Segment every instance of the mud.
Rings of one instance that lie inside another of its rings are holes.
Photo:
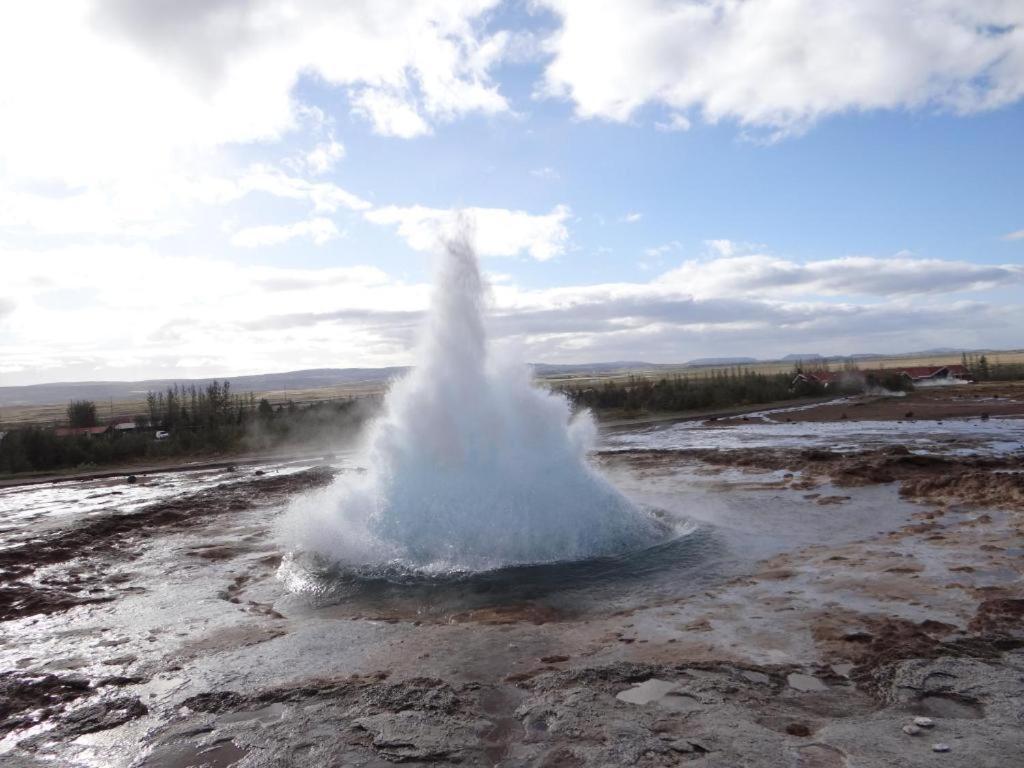
[[[934,421],[1024,416],[1024,382],[979,382],[965,385],[927,388],[922,387],[904,396],[880,395],[847,398],[842,402],[820,404],[797,410],[786,410],[775,417],[781,421],[798,422],[824,422],[842,420]],[[742,422],[743,416],[723,420],[727,423]]]
[[[714,467],[789,472],[790,477],[774,483],[772,487],[788,487],[805,491],[827,480],[840,488],[899,482],[899,493],[907,498],[936,503],[964,503],[976,506],[1024,510],[1024,453],[995,456],[954,456],[911,452],[905,445],[895,444],[882,448],[852,452],[840,452],[818,449],[773,449],[756,448],[732,450],[654,450],[620,451],[605,455],[615,461],[624,461],[639,469],[655,471],[661,468],[673,469],[680,463],[698,463]],[[839,504],[848,497],[816,496],[817,504]]]

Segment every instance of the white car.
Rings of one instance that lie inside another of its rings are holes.
[[[155,432],[155,440],[162,440],[166,439],[170,437],[170,433],[168,431],[160,430]]]

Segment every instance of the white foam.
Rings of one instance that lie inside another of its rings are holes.
[[[293,502],[280,528],[287,547],[354,567],[395,564],[423,570],[484,569],[516,564],[578,559],[615,552],[652,542],[658,536],[655,526],[589,464],[586,455],[597,434],[588,412],[573,418],[566,398],[532,386],[526,365],[504,363],[490,354],[482,317],[484,291],[475,254],[465,234],[446,241],[435,283],[432,307],[418,350],[417,366],[388,393],[382,416],[370,427],[361,462],[369,469],[361,476],[343,476],[328,488]]]

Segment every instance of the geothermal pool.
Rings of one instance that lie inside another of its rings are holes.
[[[775,679],[774,663],[803,665],[818,654],[805,631],[828,604],[827,621],[839,621],[852,610],[898,613],[913,621],[961,622],[956,593],[935,588],[968,581],[980,590],[1005,590],[1018,579],[1007,546],[1016,540],[994,510],[986,527],[973,528],[980,513],[950,507],[939,529],[923,518],[929,508],[900,497],[895,482],[841,487],[807,468],[769,469],[743,465],[751,449],[734,441],[752,431],[748,425],[703,429],[702,451],[743,459],[733,464],[686,450],[665,452],[666,441],[696,428],[681,425],[605,433],[590,460],[632,506],[670,521],[676,534],[654,544],[572,562],[499,568],[480,573],[389,574],[387,578],[356,578],[342,571],[319,574],[317,582],[293,590],[281,575],[283,548],[272,532],[295,498],[320,491],[332,480],[307,460],[140,476],[135,484],[122,477],[0,489],[0,557],[8,615],[0,625],[0,679],[26,686],[55,685],[66,679],[92,681],[87,691],[32,730],[13,730],[0,740],[0,757],[25,754],[23,742],[62,765],[156,767],[214,764],[291,765],[287,750],[309,732],[333,759],[374,766],[389,763],[350,735],[352,706],[374,713],[378,696],[393,696],[390,680],[442,680],[472,687],[458,696],[495,724],[492,738],[518,744],[521,719],[513,713],[532,699],[513,681],[524,675],[557,675],[559,665],[593,667],[601,680],[622,661],[742,658],[754,679]],[[926,437],[915,424],[869,435],[862,424],[844,423],[829,427],[834,443],[886,455],[885,449]],[[958,447],[987,456],[1006,455],[1001,445],[1017,435],[991,419],[958,426]],[[338,698],[338,709],[323,710],[339,694],[300,682],[352,676],[386,674],[388,679],[360,683],[369,699]],[[626,717],[613,695],[633,683],[612,683],[607,712],[592,712],[587,722]],[[355,454],[337,454],[330,471],[358,475]],[[829,711],[866,705],[847,690]],[[798,457],[802,448],[754,448],[757,455],[782,451]],[[971,536],[953,547],[949,529]],[[1001,743],[993,731],[981,731],[988,746]],[[96,706],[94,722],[78,712]],[[462,743],[449,732],[444,743]],[[863,632],[863,622],[844,632]]]
[[[815,502],[848,493],[825,482],[816,484],[812,500],[798,485],[800,473],[719,468],[712,473],[695,460],[674,461],[655,468],[632,466],[628,453],[691,446],[690,434],[699,433],[702,448],[728,450],[751,445],[750,426],[711,428],[681,424],[654,429],[616,430],[601,436],[597,461],[606,477],[637,509],[659,521],[665,532],[659,540],[613,553],[558,563],[513,565],[476,572],[459,569],[423,574],[385,568],[360,575],[330,564],[311,569],[285,559],[277,577],[246,588],[258,591],[258,601],[287,616],[346,617],[357,615],[441,620],[483,609],[511,610],[527,601],[545,616],[576,617],[681,597],[741,574],[757,561],[810,544],[851,542],[909,519],[918,507],[899,498],[890,486],[862,487],[839,508]],[[142,475],[133,484],[122,478],[62,482],[0,489],[0,551],[108,516],[131,516],[153,505],[237,487],[244,497],[247,483],[296,475],[325,463],[309,459],[252,464],[229,470],[223,468]],[[197,504],[195,527],[177,533],[140,557],[138,578],[148,581],[175,569],[185,572],[201,570],[211,589],[251,553],[282,554],[271,533],[291,501],[283,497],[269,505],[239,510],[227,519],[202,520],[202,506]],[[804,434],[793,438],[794,444],[807,445],[807,426],[818,432],[814,445],[827,445],[826,434],[843,446],[911,443],[920,436],[916,424],[873,434],[853,423],[825,431],[818,425],[799,425]],[[993,421],[964,424],[957,435],[971,435],[974,452],[1011,442],[1007,425]],[[328,465],[341,476],[360,473],[355,453],[338,453]],[[170,602],[191,600],[194,583],[182,593],[166,592]],[[224,549],[226,566],[202,553]],[[185,553],[185,566],[174,565]]]

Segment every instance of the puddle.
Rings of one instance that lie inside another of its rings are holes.
[[[623,702],[642,706],[654,703],[662,707],[678,711],[687,711],[699,709],[700,705],[695,698],[680,691],[679,684],[652,678],[638,685],[617,694],[616,698]]]
[[[775,423],[763,421],[725,425],[696,421],[688,421],[627,432],[608,432],[604,438],[604,447],[609,450],[662,449],[676,450],[695,449],[733,450],[747,448],[828,448],[841,453],[892,444],[905,445],[913,451],[941,452],[960,454],[978,453],[1003,454],[1024,450],[1024,419],[1009,419],[925,421],[856,421]]]
[[[141,763],[140,768],[228,768],[238,763],[248,754],[248,750],[236,745],[232,740],[225,740],[209,746],[201,746],[190,744],[174,744],[157,748]]]

